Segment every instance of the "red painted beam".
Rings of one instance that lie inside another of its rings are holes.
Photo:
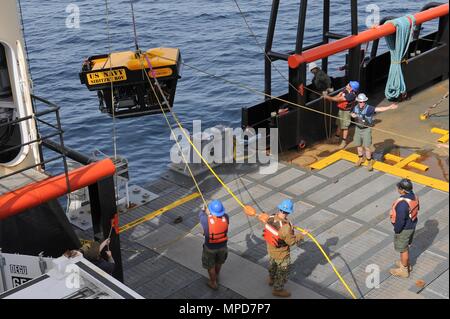
[[[342,39],[326,44],[317,47],[304,52],[300,55],[296,54],[292,55],[288,58],[288,63],[290,68],[296,68],[305,63],[309,63],[332,55],[355,47],[358,45],[369,42],[387,36],[396,32],[394,25],[390,23],[387,23],[375,28],[367,30],[356,35],[346,37]],[[448,3],[421,12],[414,15],[417,24],[421,24],[427,21],[435,19],[449,14],[449,5]]]
[[[37,182],[28,185],[0,196],[0,220],[17,214],[23,211],[37,206],[41,204],[60,197],[68,192],[65,174],[53,177]],[[110,159],[105,159],[74,170],[69,172],[69,182],[71,191],[77,190],[88,186],[103,178],[115,174],[115,166]]]

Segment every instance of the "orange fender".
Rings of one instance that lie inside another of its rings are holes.
[[[13,191],[4,194],[0,196],[0,220],[17,214],[21,212],[62,196],[68,192],[65,173],[60,175],[37,182],[28,185]],[[73,191],[86,187],[98,181],[115,173],[115,166],[110,159],[105,159],[98,162],[93,163],[74,170],[68,173],[70,190]]]

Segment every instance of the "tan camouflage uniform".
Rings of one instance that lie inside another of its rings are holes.
[[[287,221],[279,218],[275,214],[274,221],[277,222],[282,221],[283,225],[278,231],[280,239],[281,239],[288,245],[283,247],[277,248],[271,245],[267,244],[267,246],[269,257],[269,274],[272,281],[273,279],[273,286],[275,290],[282,290],[288,279],[291,264],[290,253],[290,246],[292,246],[299,243],[305,237],[300,233],[294,235],[294,229],[291,224]]]

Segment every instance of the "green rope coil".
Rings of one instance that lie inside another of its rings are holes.
[[[407,89],[405,83],[401,65],[405,56],[408,52],[408,50],[412,37],[415,26],[415,18],[412,14],[407,16],[388,21],[385,23],[392,23],[396,28],[396,33],[385,37],[386,42],[390,51],[391,58],[391,62],[388,79],[385,90],[385,97],[390,100],[399,98],[401,94],[405,93]]]

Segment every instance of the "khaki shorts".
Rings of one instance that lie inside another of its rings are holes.
[[[338,116],[340,118],[336,119],[336,125],[337,125],[339,129],[348,129],[351,123],[351,113],[350,111],[346,111],[339,109]]]
[[[202,264],[203,268],[207,269],[211,269],[215,267],[215,265],[220,265],[224,264],[227,258],[228,254],[228,248],[226,247],[221,248],[217,249],[211,249],[203,245],[202,260]]]
[[[415,230],[413,229],[406,229],[399,233],[400,234],[395,234],[394,237],[394,247],[396,251],[401,253],[407,251],[412,243],[414,235]]]
[[[372,131],[371,127],[362,129],[356,126],[353,141],[355,145],[355,146],[359,147],[363,146],[366,148],[370,148],[372,145]]]

